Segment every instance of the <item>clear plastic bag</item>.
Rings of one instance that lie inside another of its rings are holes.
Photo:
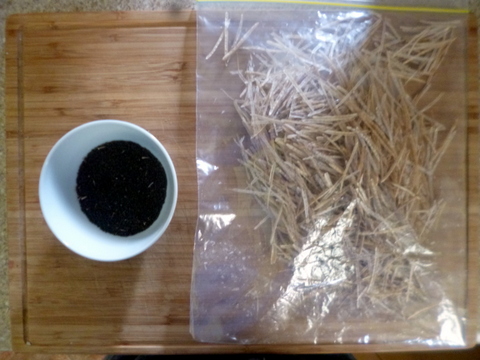
[[[215,9],[202,3],[198,10],[197,89],[197,159],[199,215],[195,243],[191,301],[191,333],[199,341],[225,343],[403,343],[436,346],[464,346],[467,275],[466,163],[465,14],[374,11],[363,9],[320,10],[311,7],[279,9],[263,4],[262,10],[222,4]]]

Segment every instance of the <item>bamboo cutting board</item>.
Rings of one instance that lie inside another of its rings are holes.
[[[51,352],[159,353],[254,352],[334,352],[414,350],[410,347],[377,345],[331,345],[269,346],[211,345],[195,343],[189,333],[189,298],[193,245],[197,212],[197,196],[195,150],[195,12],[178,12],[42,14],[19,15],[9,18],[7,25],[6,64],[7,73],[6,84],[7,197],[12,336],[14,351]],[[147,129],[163,143],[176,166],[179,183],[179,195],[176,213],[169,228],[160,241],[144,253],[129,260],[113,263],[94,262],[73,254],[56,240],[47,227],[41,215],[37,192],[40,170],[48,151],[61,136],[79,124],[98,119],[118,119],[133,122]],[[475,269],[478,206],[477,201],[477,163],[478,115],[476,77],[476,27],[472,25],[470,31],[470,45],[469,122],[469,227],[471,270]],[[469,288],[472,293],[477,290],[475,271],[469,271]],[[475,324],[470,323],[468,329],[469,344],[474,344]],[[474,313],[475,301],[473,295],[468,309]]]

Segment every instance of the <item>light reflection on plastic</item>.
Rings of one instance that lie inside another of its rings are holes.
[[[348,258],[343,250],[342,243],[345,232],[353,225],[353,213],[356,203],[351,202],[337,222],[335,227],[323,233],[325,226],[329,225],[329,218],[324,218],[316,220],[315,224],[300,252],[294,260],[294,273],[284,294],[277,301],[276,306],[280,321],[288,321],[289,315],[295,308],[303,303],[305,296],[311,296],[313,291],[321,291],[321,289],[347,280],[352,270]],[[319,318],[324,318],[329,312],[330,306],[336,297],[336,293],[313,292],[320,311],[312,321],[311,326]]]
[[[447,299],[443,299],[441,308],[443,309],[438,317],[438,321],[441,325],[441,328],[439,337],[443,344],[460,345],[466,345],[462,335],[462,327],[459,321],[459,317],[456,314],[455,307],[451,301]]]
[[[356,11],[352,11],[350,12],[349,13],[349,17],[352,18],[360,18],[364,16],[365,16],[365,12]]]
[[[201,171],[204,175],[208,175],[214,171],[218,169],[218,166],[213,165],[209,163],[199,159],[198,158],[196,162],[197,166],[197,169]]]
[[[325,42],[331,42],[333,43],[337,41],[337,40],[334,34],[327,34],[323,32],[319,31],[316,31],[315,34],[315,38],[320,41]]]
[[[216,229],[222,229],[228,226],[232,223],[236,216],[235,214],[206,214],[201,216],[203,222],[209,224],[209,226],[211,226]]]
[[[465,346],[466,344],[465,340],[462,335],[464,331],[460,317],[456,313],[454,304],[449,300],[444,298],[438,305],[438,313],[437,320],[440,325],[438,336],[429,339],[419,338],[411,339],[404,342],[408,344],[416,344],[420,343],[429,346],[438,346],[442,345],[457,346]],[[465,321],[464,317],[462,321]]]
[[[370,339],[369,335],[365,335],[362,340],[362,338],[361,337],[359,342],[361,343],[368,344],[370,340]]]
[[[200,216],[202,223],[207,225],[207,227],[211,227],[220,230],[227,227],[232,223],[236,216],[235,214],[205,214]],[[199,231],[196,239],[203,239],[203,248],[204,252],[214,257],[215,257],[215,252],[214,248],[207,250],[213,243],[207,238],[203,238],[203,234]],[[204,262],[204,267],[206,270],[208,266],[207,262]],[[206,233],[209,233],[207,229]]]
[[[356,19],[367,16],[367,12],[363,11],[349,11],[347,12],[340,12],[335,15],[335,18],[340,21],[343,21],[347,19]],[[317,11],[317,14],[320,19],[326,19],[328,15],[321,11]]]
[[[330,53],[333,46],[338,46],[339,42],[340,42],[342,46],[352,47],[356,48],[356,44],[363,42],[369,33],[368,28],[372,25],[370,20],[361,20],[364,22],[360,23],[355,20],[364,17],[368,19],[368,15],[366,12],[358,11],[353,11],[345,13],[340,13],[334,16],[334,19],[338,20],[339,24],[337,28],[330,25],[331,14],[323,13],[319,11],[317,15],[319,19],[314,30],[315,39],[319,41],[318,45],[313,49],[312,54],[321,53]],[[342,40],[338,40],[340,36]]]
[[[348,260],[342,248],[342,242],[345,232],[352,224],[353,219],[352,214],[355,204],[353,201],[347,208],[342,216],[338,221],[335,227],[322,235],[323,228],[327,225],[327,219],[322,219],[317,221],[314,228],[302,250],[294,261],[295,271],[291,284],[299,288],[314,287],[321,287],[336,284],[347,279],[348,272]]]

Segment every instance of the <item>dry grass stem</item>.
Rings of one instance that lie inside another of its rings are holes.
[[[419,26],[395,28],[389,21],[378,15],[371,15],[370,25],[358,32],[356,19],[322,21],[314,33],[265,33],[266,41],[242,47],[260,23],[255,23],[242,36],[243,14],[231,47],[228,43],[229,18],[227,13],[223,31],[208,58],[214,53],[223,39],[225,43],[223,61],[227,61],[236,53],[248,63],[236,72],[246,86],[234,105],[249,137],[238,142],[242,152],[242,163],[248,175],[249,183],[246,189],[236,190],[254,196],[267,215],[256,227],[270,225],[271,262],[282,260],[292,265],[308,243],[322,249],[331,245],[336,255],[321,254],[326,262],[339,261],[347,265],[337,268],[335,276],[342,272],[346,280],[323,291],[342,291],[343,296],[352,297],[356,308],[375,314],[372,309],[408,319],[414,318],[432,308],[423,288],[428,266],[433,263],[433,254],[425,247],[426,237],[441,211],[442,203],[435,199],[432,178],[435,170],[456,133],[453,123],[448,129],[426,114],[442,97],[437,97],[422,108],[419,104],[430,87],[431,81],[453,41],[456,23],[426,23]],[[341,240],[333,239],[341,228]],[[406,89],[413,84],[416,91],[412,92]],[[329,41],[321,41],[322,35]]]

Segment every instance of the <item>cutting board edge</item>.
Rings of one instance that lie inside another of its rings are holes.
[[[169,11],[164,10],[160,11],[127,11],[105,12],[82,12],[80,17],[78,12],[67,12],[55,13],[51,12],[23,14],[13,14],[8,17],[6,21],[6,32],[20,29],[37,30],[55,30],[80,29],[87,25],[91,27],[93,22],[95,28],[109,28],[118,26],[120,24],[124,27],[169,27],[173,22],[177,26],[195,26],[196,22],[196,14],[195,10],[189,10]]]
[[[477,343],[478,320],[478,308],[479,304],[478,283],[480,279],[478,272],[479,260],[479,214],[480,201],[479,194],[479,172],[480,168],[479,149],[479,81],[478,64],[479,60],[478,56],[479,52],[478,45],[478,27],[477,18],[472,14],[469,15],[467,46],[467,72],[470,76],[467,76],[468,106],[467,114],[468,118],[467,158],[468,164],[467,168],[468,174],[467,186],[468,202],[467,206],[468,210],[468,235],[467,292],[467,325],[466,339],[469,346],[473,346]]]
[[[22,225],[14,214],[20,211],[21,191],[18,185],[22,183],[19,178],[20,175],[18,170],[19,164],[18,127],[17,123],[20,116],[18,106],[18,71],[12,72],[7,71],[5,81],[6,86],[15,86],[15,90],[5,98],[6,120],[5,126],[6,132],[5,136],[6,142],[6,183],[7,205],[7,236],[9,256],[9,304],[12,348],[16,349],[26,344],[24,336],[24,322],[25,314],[23,294],[25,289],[23,287],[24,266],[23,257],[23,247],[24,241],[23,236]],[[14,64],[17,59],[18,45],[19,37],[22,32],[18,29],[9,29],[7,26],[6,37],[6,69],[12,61]],[[17,288],[13,284],[21,284]],[[13,65],[17,71],[18,66]],[[14,143],[10,147],[9,143]]]
[[[452,348],[447,346],[432,347],[428,345],[382,344],[285,344],[281,345],[275,344],[252,345],[232,344],[214,344],[194,342],[190,344],[164,345],[150,345],[152,344],[138,345],[94,346],[57,346],[53,347],[49,346],[30,345],[24,344],[17,346],[13,349],[15,352],[30,353],[80,353],[103,354],[161,354],[165,355],[182,354],[234,354],[251,353],[288,354],[322,354],[345,353],[365,353],[398,352],[433,351],[452,350]],[[462,349],[472,348],[476,344],[470,344]]]

